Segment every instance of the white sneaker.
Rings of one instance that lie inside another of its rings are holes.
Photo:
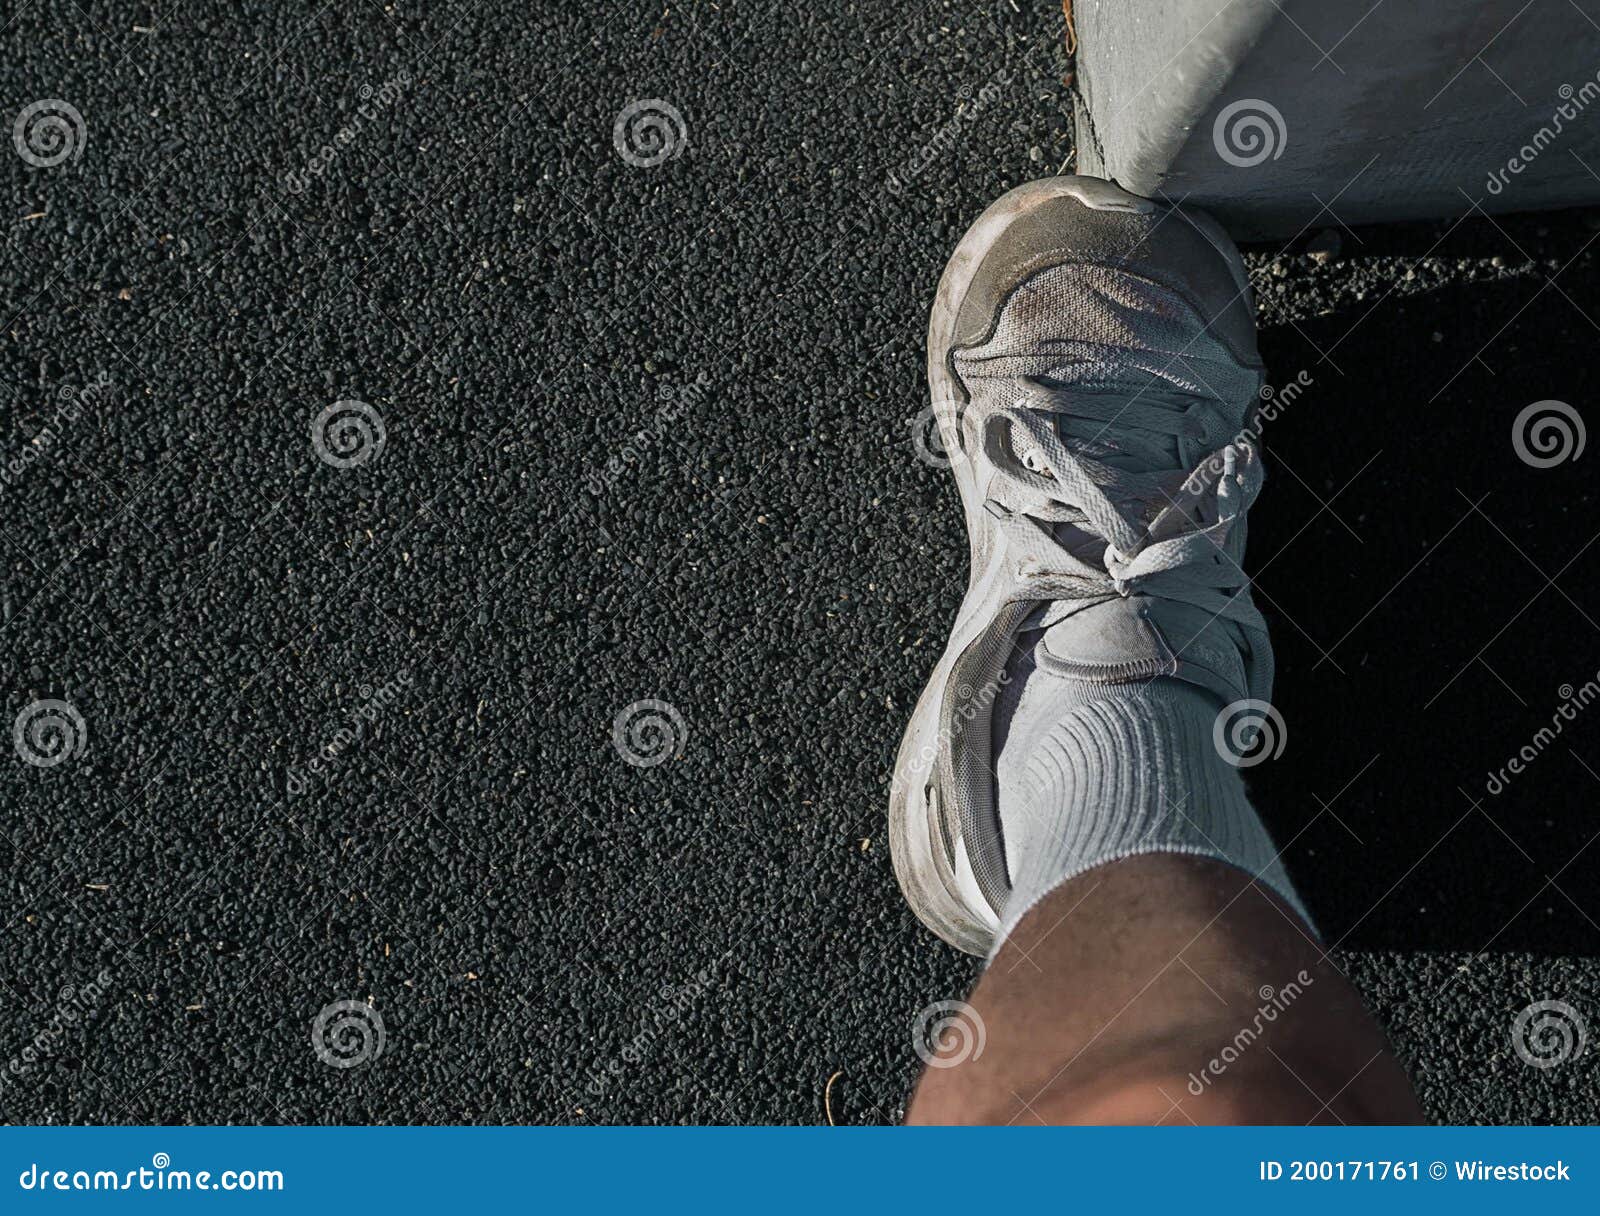
[[[1133,196],[1099,178],[1057,177],[1019,186],[991,206],[962,238],[942,277],[929,323],[928,370],[933,402],[966,514],[971,559],[968,590],[940,663],[919,701],[899,752],[891,795],[890,838],[899,884],[920,920],[946,941],[972,954],[988,953],[1011,886],[995,793],[990,714],[1020,632],[1044,631],[1044,653],[1059,676],[1106,684],[1175,677],[1203,687],[1222,700],[1270,699],[1274,659],[1242,568],[1246,512],[1263,480],[1254,416],[1263,382],[1246,271],[1232,242],[1210,218]]]

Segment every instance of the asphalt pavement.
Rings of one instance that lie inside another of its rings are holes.
[[[0,649],[5,723],[27,726],[0,766],[0,1117],[13,1122],[886,1122],[898,1120],[918,1066],[910,1028],[920,1009],[963,995],[976,966],[920,929],[897,895],[885,835],[886,784],[902,727],[943,642],[965,582],[966,543],[949,474],[916,458],[926,313],[940,268],[964,227],[1003,190],[1071,163],[1060,5],[812,4],[199,3],[58,5],[12,5],[0,72],[5,121],[58,121],[3,148],[10,207],[0,224]],[[1249,784],[1319,925],[1395,1040],[1433,1117],[1473,1123],[1600,1119],[1595,1048],[1537,1068],[1515,1050],[1518,1015],[1553,1000],[1584,1030],[1600,1019],[1599,710],[1579,709],[1552,740],[1533,742],[1600,667],[1600,569],[1592,452],[1538,468],[1512,442],[1523,407],[1550,398],[1592,414],[1599,307],[1591,215],[1568,213],[1342,232],[1336,257],[1305,252],[1320,230],[1249,255],[1274,384],[1302,383],[1268,433],[1269,484],[1251,516],[1257,599],[1274,629],[1287,748]],[[1492,793],[1490,776],[1531,747],[1535,756]]]

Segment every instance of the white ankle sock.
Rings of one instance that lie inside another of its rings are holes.
[[[1167,852],[1211,857],[1242,869],[1276,891],[1308,925],[1312,923],[1288,877],[1270,837],[1248,800],[1239,771],[1220,757],[1212,740],[1218,705],[1205,692],[1175,679],[1107,686],[1065,680],[1037,671],[1027,659],[996,710],[998,800],[1013,891],[1002,913],[1001,941],[1036,903],[1068,880],[1096,866],[1133,855]]]

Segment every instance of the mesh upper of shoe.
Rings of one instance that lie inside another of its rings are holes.
[[[1022,569],[1086,581],[1079,594],[1166,594],[1251,627],[1259,625],[1240,563],[1243,515],[1262,482],[1260,455],[1245,433],[1262,381],[1261,370],[1237,357],[1178,290],[1124,267],[1071,262],[1036,273],[1007,300],[990,340],[955,354],[956,368],[972,396],[961,427],[984,488]],[[1040,599],[1057,598],[1041,586]]]

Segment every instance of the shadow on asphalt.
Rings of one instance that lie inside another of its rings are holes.
[[[1273,384],[1282,386],[1305,368],[1312,384],[1267,429],[1269,484],[1252,519],[1251,553],[1259,603],[1272,625],[1279,665],[1275,702],[1288,724],[1288,762],[1264,765],[1246,776],[1327,939],[1349,948],[1593,956],[1600,948],[1595,802],[1600,794],[1600,696],[1583,708],[1585,682],[1600,679],[1600,560],[1593,452],[1541,469],[1518,458],[1511,433],[1523,408],[1547,398],[1568,403],[1593,426],[1599,289],[1586,267],[1596,235],[1575,212],[1462,224],[1441,242],[1446,225],[1412,225],[1345,235],[1345,259],[1378,267],[1377,287],[1318,316],[1264,327],[1260,340]],[[1483,259],[1494,281],[1429,290],[1426,262],[1406,281],[1403,272],[1431,250],[1434,256]]]

